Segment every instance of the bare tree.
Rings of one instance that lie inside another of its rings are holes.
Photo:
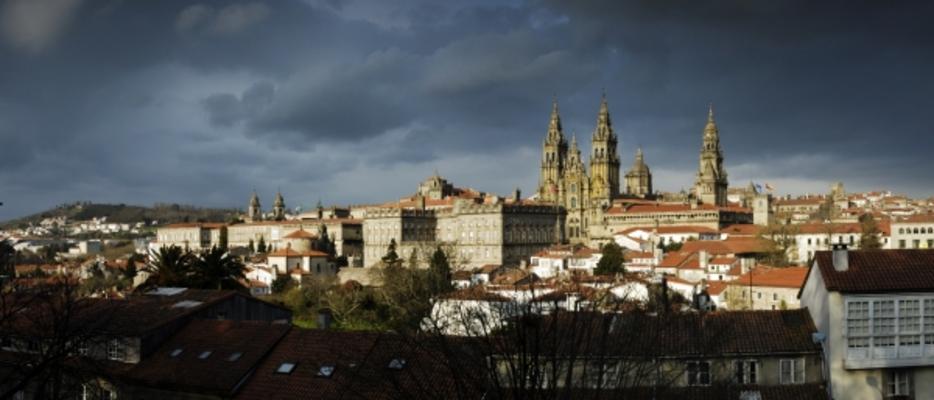
[[[110,301],[81,297],[79,286],[75,280],[65,277],[56,276],[38,281],[34,280],[28,285],[7,286],[0,297],[0,335],[4,357],[0,364],[0,398],[8,398],[19,393],[39,399],[57,399],[74,398],[83,393],[98,393],[100,388],[96,378],[105,375],[106,369],[103,365],[86,356],[90,348],[100,348],[106,340],[103,334],[111,309],[103,306]]]

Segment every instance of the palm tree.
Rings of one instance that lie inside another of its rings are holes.
[[[241,281],[246,279],[245,272],[245,265],[236,257],[231,255],[225,248],[213,246],[210,250],[205,251],[193,259],[192,268],[192,283],[198,287],[208,289],[230,289],[243,290],[245,288]]]
[[[148,289],[153,287],[164,286],[187,287],[191,286],[192,254],[177,246],[163,246],[157,251],[151,251],[149,262],[144,270],[149,276],[145,282],[140,286],[143,290]]]

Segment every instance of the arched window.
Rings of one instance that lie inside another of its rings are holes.
[[[899,234],[904,234],[905,232],[904,233],[904,228],[900,228],[899,230]]]
[[[571,200],[571,208],[576,208],[577,206],[577,202],[576,197],[572,197]]]
[[[572,193],[576,193],[577,189],[577,188],[576,184],[572,183],[570,189],[570,190]]]

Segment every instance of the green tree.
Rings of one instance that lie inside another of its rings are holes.
[[[211,249],[203,252],[193,259],[192,266],[192,282],[195,287],[210,289],[229,289],[244,290],[245,286],[241,282],[246,279],[245,274],[246,270],[245,266],[237,257],[233,256],[224,248],[213,246]]]
[[[877,250],[882,248],[882,244],[879,239],[881,232],[874,218],[871,214],[866,213],[859,217],[859,221],[861,228],[860,245],[860,249],[867,250]]]
[[[256,251],[256,247],[254,243],[253,239],[249,239],[248,246],[247,246],[250,254],[254,254]]]
[[[263,236],[260,236],[259,241],[258,239],[257,247],[256,251],[263,254],[267,252],[267,248],[265,240]]]
[[[394,238],[392,238],[388,246],[387,253],[382,257],[382,261],[385,266],[394,266],[400,263],[401,261],[396,251],[396,242]]]
[[[431,257],[428,278],[429,289],[432,294],[436,294],[448,292],[452,290],[451,277],[451,269],[446,253],[438,246]]]
[[[162,286],[189,287],[191,283],[190,280],[191,269],[193,256],[190,252],[183,251],[183,249],[177,246],[163,246],[157,251],[153,251],[150,256],[150,261],[144,270],[149,274],[148,279],[139,287],[145,290],[154,287]]]
[[[594,271],[594,274],[601,275],[613,275],[620,274],[625,272],[623,250],[619,245],[612,241],[603,246],[601,253],[602,253],[601,257]]]
[[[294,285],[294,281],[289,275],[283,274],[277,274],[271,285],[271,289],[272,293],[277,294],[284,293],[291,289]]]
[[[228,247],[228,235],[227,228],[225,227],[221,227],[220,230],[218,247],[226,250]]]

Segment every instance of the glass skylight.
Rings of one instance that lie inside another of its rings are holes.
[[[388,368],[396,370],[400,370],[403,369],[406,364],[406,360],[401,358],[394,358],[389,362],[388,367]]]
[[[286,374],[290,374],[294,369],[296,365],[295,363],[287,362],[283,362],[278,368],[275,373]]]
[[[333,365],[323,365],[319,367],[319,372],[318,370],[317,376],[322,377],[331,377],[333,374],[335,370],[335,366]]]
[[[200,359],[207,359],[212,353],[212,351],[208,350],[210,351],[204,351],[197,357]]]
[[[178,357],[183,351],[183,349],[181,348],[175,348],[170,354],[171,357]]]

